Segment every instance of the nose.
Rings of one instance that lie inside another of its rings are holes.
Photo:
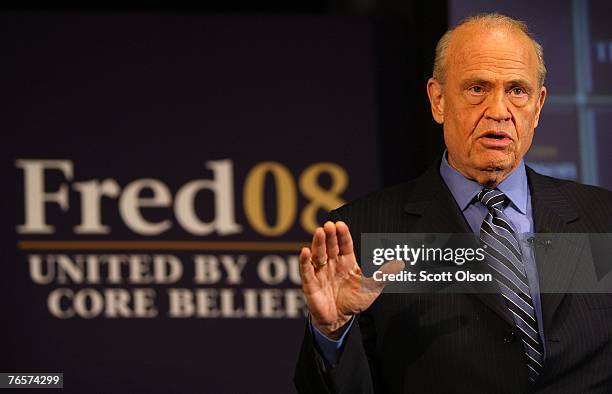
[[[499,121],[506,121],[510,120],[512,116],[508,108],[508,99],[506,94],[502,91],[496,91],[494,95],[489,96],[489,102],[485,113],[485,117],[492,120]]]

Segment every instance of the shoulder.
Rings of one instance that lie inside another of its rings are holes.
[[[364,217],[385,217],[390,215],[399,214],[403,209],[404,205],[413,192],[416,186],[416,180],[404,182],[366,195],[352,201],[330,212],[330,220],[336,220],[350,221]]]
[[[354,200],[330,212],[328,219],[334,221],[342,220],[347,223],[351,229],[355,229],[359,232],[407,232],[414,223],[414,215],[410,215],[408,208],[417,205],[424,205],[433,199],[435,195],[443,191],[445,187],[439,172],[439,162],[434,164],[418,177],[412,180],[397,184],[369,194]]]
[[[533,177],[538,178],[539,184],[547,183],[553,186],[561,197],[565,197],[566,199],[579,205],[592,204],[607,206],[612,209],[612,191],[596,186],[583,184],[574,181],[556,178],[540,174],[530,169],[530,175]]]
[[[539,174],[530,169],[528,173],[531,185],[532,201],[540,206],[545,205],[558,211],[565,213],[570,217],[580,218],[576,224],[578,226],[585,225],[584,229],[588,228],[597,229],[605,232],[612,231],[612,192],[600,187],[582,184],[574,181],[559,179]]]

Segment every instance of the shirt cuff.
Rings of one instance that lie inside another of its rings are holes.
[[[338,340],[329,339],[325,334],[322,333],[312,324],[310,314],[308,318],[310,329],[313,334],[315,341],[319,347],[319,349],[323,356],[329,364],[336,365],[338,361],[339,351],[343,345],[346,337],[352,326],[355,317],[354,315],[344,329],[344,332]]]

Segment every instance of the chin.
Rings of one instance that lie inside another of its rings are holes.
[[[493,172],[502,172],[510,170],[514,166],[515,162],[513,154],[509,152],[497,151],[490,152],[486,152],[480,155],[477,159],[478,164],[476,168],[480,168],[482,171]]]

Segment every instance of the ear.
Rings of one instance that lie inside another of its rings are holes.
[[[442,86],[435,78],[430,78],[427,83],[427,91],[431,107],[432,114],[435,121],[440,124],[444,124],[444,100],[442,92]]]
[[[542,86],[540,91],[540,95],[536,104],[536,111],[535,116],[534,129],[538,127],[540,114],[544,104],[546,97],[547,94],[547,90],[545,86]]]

